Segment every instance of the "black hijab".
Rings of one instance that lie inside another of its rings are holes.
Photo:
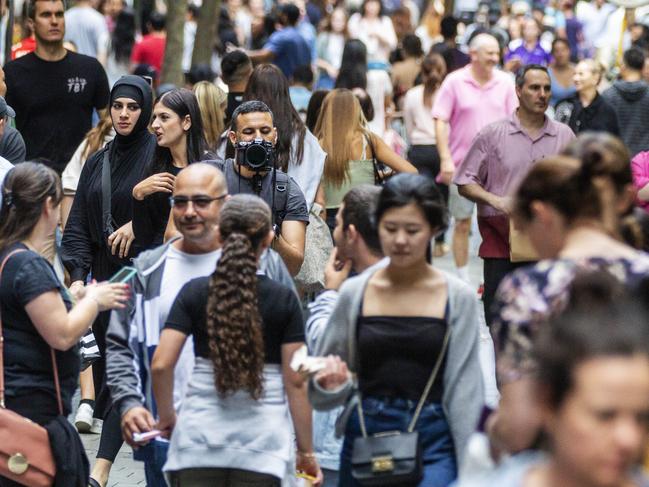
[[[133,99],[140,105],[141,111],[138,121],[129,135],[124,136],[117,133],[109,148],[110,160],[113,177],[129,172],[137,172],[137,178],[141,175],[140,168],[147,166],[152,157],[156,144],[155,136],[149,132],[148,127],[152,115],[153,97],[151,87],[141,76],[127,75],[121,77],[112,88],[110,96],[110,106],[116,98],[125,97]]]

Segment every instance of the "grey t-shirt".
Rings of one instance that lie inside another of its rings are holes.
[[[5,126],[4,134],[0,138],[0,156],[6,159],[14,165],[25,161],[26,157],[26,148],[25,143],[19,131],[13,127],[9,126]]]
[[[106,51],[107,46],[109,39],[109,34],[106,22],[103,16],[96,10],[89,6],[81,7],[77,6],[69,9],[65,14],[66,31],[65,35],[65,39],[74,43],[78,53],[93,57],[97,57],[101,53]]]
[[[308,225],[309,219],[308,210],[305,198],[299,186],[293,178],[288,177],[289,182],[286,186],[287,196],[285,199],[286,203],[283,208],[280,208],[278,203],[279,199],[277,191],[273,192],[273,176],[272,171],[262,177],[261,186],[261,190],[258,195],[261,198],[270,206],[273,213],[273,222],[279,225],[284,221],[305,221]],[[235,168],[234,160],[230,159],[223,161],[216,160],[208,161],[202,161],[217,166],[225,175],[228,191],[231,195],[238,194],[257,194],[253,187],[253,181],[240,175]]]

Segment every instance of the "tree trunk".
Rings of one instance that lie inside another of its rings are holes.
[[[210,65],[220,16],[221,0],[203,0],[197,24],[197,28],[192,58],[192,65],[205,64]]]
[[[182,65],[182,59],[184,40],[184,26],[186,11],[186,2],[183,0],[167,0],[166,35],[166,40],[165,55],[162,70],[160,83],[171,83],[179,87],[183,86],[184,80]]]

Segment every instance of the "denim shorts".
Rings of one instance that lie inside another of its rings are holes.
[[[430,403],[423,406],[416,428],[420,438],[424,468],[424,475],[418,487],[445,487],[452,483],[457,477],[457,469],[454,446],[449,426],[440,403]],[[406,431],[416,408],[416,402],[395,398],[388,398],[366,397],[363,401],[363,411],[368,435],[388,431]],[[359,485],[351,476],[351,459],[354,440],[361,435],[357,408],[351,414],[346,428],[341,456],[339,487],[355,487]]]

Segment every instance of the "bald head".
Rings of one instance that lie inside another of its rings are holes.
[[[216,166],[202,162],[198,162],[189,165],[180,172],[175,181],[173,195],[184,194],[188,192],[194,193],[199,192],[204,192],[204,194],[211,194],[218,195],[227,192],[227,186],[225,178],[223,174]]]

